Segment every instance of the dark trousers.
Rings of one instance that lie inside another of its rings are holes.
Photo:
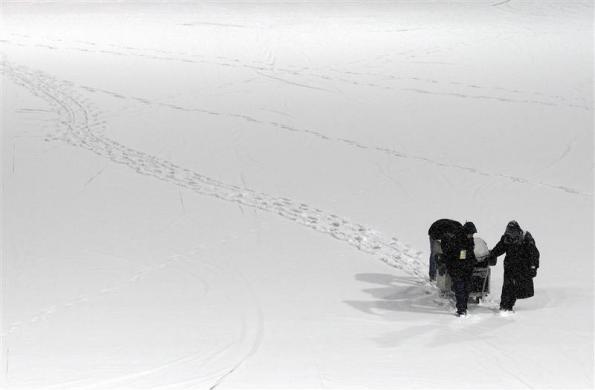
[[[431,280],[435,280],[437,271],[437,266],[436,257],[442,252],[439,240],[435,240],[430,237],[430,248],[431,248],[429,260],[429,276]]]
[[[458,277],[452,278],[452,289],[455,294],[457,311],[466,311],[470,292],[471,284],[471,276],[467,277]]]
[[[505,276],[502,289],[501,297],[500,308],[506,310],[512,310],[515,303],[517,299],[517,284],[516,280],[510,277]]]
[[[429,265],[429,276],[431,280],[434,280],[436,277],[437,269],[436,256],[432,254],[430,254]]]

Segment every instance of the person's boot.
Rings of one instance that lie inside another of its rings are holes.
[[[506,306],[500,306],[500,314],[504,316],[508,316],[509,315],[514,314],[514,310],[510,307]]]

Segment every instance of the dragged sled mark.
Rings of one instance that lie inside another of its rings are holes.
[[[373,255],[392,267],[400,269],[417,278],[421,283],[425,282],[425,264],[421,259],[422,252],[417,251],[395,238],[388,238],[373,229],[306,204],[282,197],[277,197],[222,182],[152,155],[130,148],[95,131],[89,124],[89,109],[85,101],[74,93],[71,83],[58,80],[43,72],[35,71],[23,66],[16,66],[4,61],[0,70],[14,81],[50,103],[61,117],[61,126],[54,138],[74,146],[86,149],[100,156],[133,169],[140,174],[148,176],[186,188],[196,193],[213,197],[264,211],[270,212],[346,243],[365,253]]]

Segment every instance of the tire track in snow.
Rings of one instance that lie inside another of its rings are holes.
[[[209,390],[215,389],[230,375],[243,365],[245,361],[255,354],[261,345],[264,334],[264,316],[256,294],[251,285],[235,268],[227,266],[224,268],[218,263],[210,263],[210,266],[217,269],[219,274],[232,275],[235,282],[235,286],[241,287],[234,297],[240,293],[246,301],[246,306],[253,309],[244,315],[244,319],[240,340],[242,343],[249,339],[248,348],[230,368],[226,368],[206,375],[202,375],[160,387],[165,390],[171,388],[188,388],[209,381],[214,384],[209,387]],[[255,325],[250,329],[250,324]]]
[[[224,293],[230,301],[236,301],[233,309],[241,313],[241,330],[235,339],[219,348],[206,353],[202,351],[178,358],[161,365],[141,371],[82,386],[78,384],[76,388],[90,389],[107,386],[111,389],[114,385],[135,387],[133,381],[139,380],[149,381],[153,384],[161,378],[154,378],[155,375],[159,375],[165,370],[174,368],[180,371],[191,372],[193,376],[177,382],[171,382],[158,386],[163,390],[173,388],[187,388],[214,382],[216,387],[226,377],[238,368],[257,351],[262,341],[264,330],[264,321],[261,307],[249,282],[234,268],[229,265],[223,265],[204,259],[200,259],[200,266],[205,268],[207,273],[227,279],[231,279],[231,285],[224,285],[237,290]],[[193,255],[199,252],[195,250],[185,255],[177,255],[181,262],[187,262],[190,266],[195,267],[197,263]],[[217,362],[232,362],[232,369],[227,365],[222,365]],[[227,239],[222,239],[221,244],[230,241]],[[203,274],[200,278],[202,282],[206,282]],[[220,281],[216,280],[213,282],[218,285]],[[170,379],[165,375],[166,382]]]
[[[110,284],[92,293],[81,294],[75,297],[62,302],[62,303],[55,304],[40,310],[27,320],[23,320],[13,321],[8,327],[8,331],[1,336],[10,335],[18,331],[25,326],[47,320],[52,315],[58,313],[64,310],[72,309],[73,307],[89,303],[94,299],[110,294],[115,294],[125,289],[130,285],[140,281],[149,275],[159,270],[164,269],[181,260],[186,256],[197,254],[203,249],[199,248],[193,250],[185,255],[177,254],[171,256],[159,263],[151,266],[147,266],[134,273],[129,277],[119,282]]]
[[[233,278],[231,282],[224,285],[238,290],[224,293],[230,301],[236,301],[232,309],[241,314],[242,324],[240,333],[235,339],[214,350],[203,351],[177,358],[158,366],[89,384],[86,379],[80,379],[48,385],[48,389],[64,389],[71,386],[78,389],[88,389],[112,385],[142,379],[148,376],[159,375],[162,371],[172,368],[178,368],[183,365],[192,365],[192,372],[197,373],[194,378],[183,383],[201,384],[207,382],[219,383],[228,375],[239,367],[256,352],[262,341],[263,333],[263,314],[255,294],[249,282],[236,270],[229,266],[224,267],[205,258],[196,259],[207,247],[203,245],[183,254],[174,254],[158,264],[145,267],[124,280],[107,286],[91,294],[82,294],[75,298],[41,310],[28,321],[16,321],[11,324],[8,333],[2,334],[3,338],[14,333],[27,325],[34,325],[48,320],[50,315],[69,310],[77,306],[83,305],[106,296],[120,293],[160,270],[185,263],[194,269],[199,265],[203,268],[200,275],[186,270],[182,271],[198,279],[203,286],[203,296],[207,296],[212,285],[218,286],[222,283],[216,279],[210,284],[207,279],[222,277],[226,279]],[[232,239],[239,239],[238,235],[229,238],[225,238],[215,245],[227,244]],[[236,361],[230,369],[221,365],[219,361],[227,362]],[[178,382],[164,387],[179,386]]]

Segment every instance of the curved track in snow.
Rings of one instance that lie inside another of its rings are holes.
[[[126,146],[101,134],[101,124],[94,120],[99,115],[83,97],[75,92],[72,82],[58,80],[43,72],[7,62],[0,62],[0,72],[18,85],[44,100],[53,107],[58,116],[54,132],[47,138],[65,142],[75,147],[85,149],[112,162],[123,165],[141,174],[190,190],[196,193],[268,212],[346,243],[360,251],[375,256],[387,264],[414,276],[419,283],[431,288],[424,278],[426,266],[421,259],[422,252],[417,251],[395,238],[389,238],[372,229],[339,216],[288,198],[274,196],[225,183],[180,166],[174,163]],[[263,323],[262,314],[253,294],[248,291],[233,295],[245,296],[242,301],[242,329],[238,339],[221,349],[207,353],[201,352],[175,359],[159,366],[91,384],[81,381],[57,384],[61,388],[72,386],[79,388],[93,388],[125,383],[140,379],[151,378],[170,368],[189,365],[201,367],[194,377],[182,379],[179,383],[167,383],[166,388],[211,383],[211,388],[215,388],[257,350],[263,336]],[[176,265],[188,256],[176,255],[156,265],[144,268],[123,282],[106,287],[97,292],[97,296],[115,293],[156,271]],[[60,311],[84,304],[96,296],[79,296],[73,300],[44,309],[28,321],[18,321],[11,324],[7,334],[14,333],[24,326],[33,325]],[[210,267],[219,268],[219,273],[234,276],[239,281],[233,284],[249,290],[251,286],[233,269],[223,270],[220,265],[206,264]],[[226,368],[215,362],[226,361]],[[243,302],[251,296],[251,301]]]
[[[413,249],[396,238],[389,238],[370,228],[340,216],[288,198],[275,196],[228,184],[206,176],[168,161],[128,147],[95,131],[89,122],[90,110],[85,101],[72,90],[71,83],[58,80],[43,72],[3,62],[1,70],[12,80],[48,102],[58,110],[62,127],[55,138],[76,147],[86,149],[115,163],[127,166],[142,175],[149,176],[187,189],[199,194],[208,196],[269,212],[344,242],[361,251],[375,256],[389,265],[402,270],[422,281],[425,281],[425,264],[421,259],[422,252]]]
[[[77,46],[69,45],[65,46],[62,39],[47,39],[48,44],[25,42],[2,39],[0,43],[39,48],[49,50],[67,50],[105,55],[130,56],[153,60],[212,65],[234,68],[245,68],[254,71],[259,75],[294,85],[320,90],[327,90],[306,85],[300,78],[307,77],[320,79],[324,81],[385,90],[398,90],[416,94],[442,96],[462,99],[483,100],[517,104],[533,104],[552,107],[564,107],[589,111],[593,108],[561,96],[547,95],[541,92],[480,85],[455,81],[440,81],[436,79],[419,77],[403,77],[390,74],[367,72],[359,72],[330,69],[336,76],[320,74],[319,70],[311,68],[275,68],[259,63],[246,64],[235,58],[217,57],[217,63],[195,55],[164,50],[150,50],[111,44],[109,48],[101,48],[92,42],[79,41]],[[350,147],[384,154],[393,158],[414,160],[442,168],[453,169],[480,176],[506,180],[515,184],[544,187],[574,195],[585,197],[591,197],[593,193],[556,183],[550,183],[505,173],[482,170],[475,167],[445,161],[422,155],[407,153],[394,148],[363,143],[357,140],[330,136],[317,129],[302,128],[277,121],[262,119],[246,114],[222,112],[200,107],[192,107],[135,96],[126,96],[122,93],[83,85],[81,88],[94,93],[102,93],[118,99],[128,99],[140,104],[157,106],[180,111],[201,113],[206,115],[223,116],[271,127],[283,131],[302,134],[328,142],[333,142]],[[417,87],[390,86],[389,82],[406,82],[414,82]],[[352,76],[363,77],[370,77],[381,81],[365,82],[359,81]],[[274,71],[283,74],[289,79],[274,77],[266,72]],[[11,34],[15,37],[29,39],[29,35]],[[436,90],[437,85],[443,89]]]
[[[93,293],[83,294],[40,310],[27,320],[15,321],[10,324],[7,331],[2,337],[13,335],[26,328],[41,324],[54,315],[87,305],[91,305],[99,300],[122,293],[146,279],[151,278],[160,271],[179,272],[186,275],[191,275],[202,291],[200,296],[207,299],[212,290],[216,290],[225,297],[227,301],[235,303],[229,308],[214,304],[216,312],[211,313],[215,318],[232,310],[238,328],[235,335],[227,341],[206,349],[196,345],[196,351],[188,355],[167,359],[164,363],[110,378],[95,381],[91,378],[81,379],[45,385],[45,389],[92,389],[126,385],[138,380],[159,382],[161,375],[172,369],[192,373],[192,376],[173,383],[167,381],[163,388],[174,388],[200,385],[205,388],[213,388],[240,366],[257,351],[262,341],[264,326],[262,310],[249,282],[230,265],[213,262],[201,253],[208,248],[203,245],[185,253],[174,254],[159,262],[142,268],[122,281],[109,284]],[[240,238],[235,236],[218,241],[213,246],[228,244],[230,240]],[[21,383],[25,386],[34,384]],[[186,269],[187,264],[192,270]]]

